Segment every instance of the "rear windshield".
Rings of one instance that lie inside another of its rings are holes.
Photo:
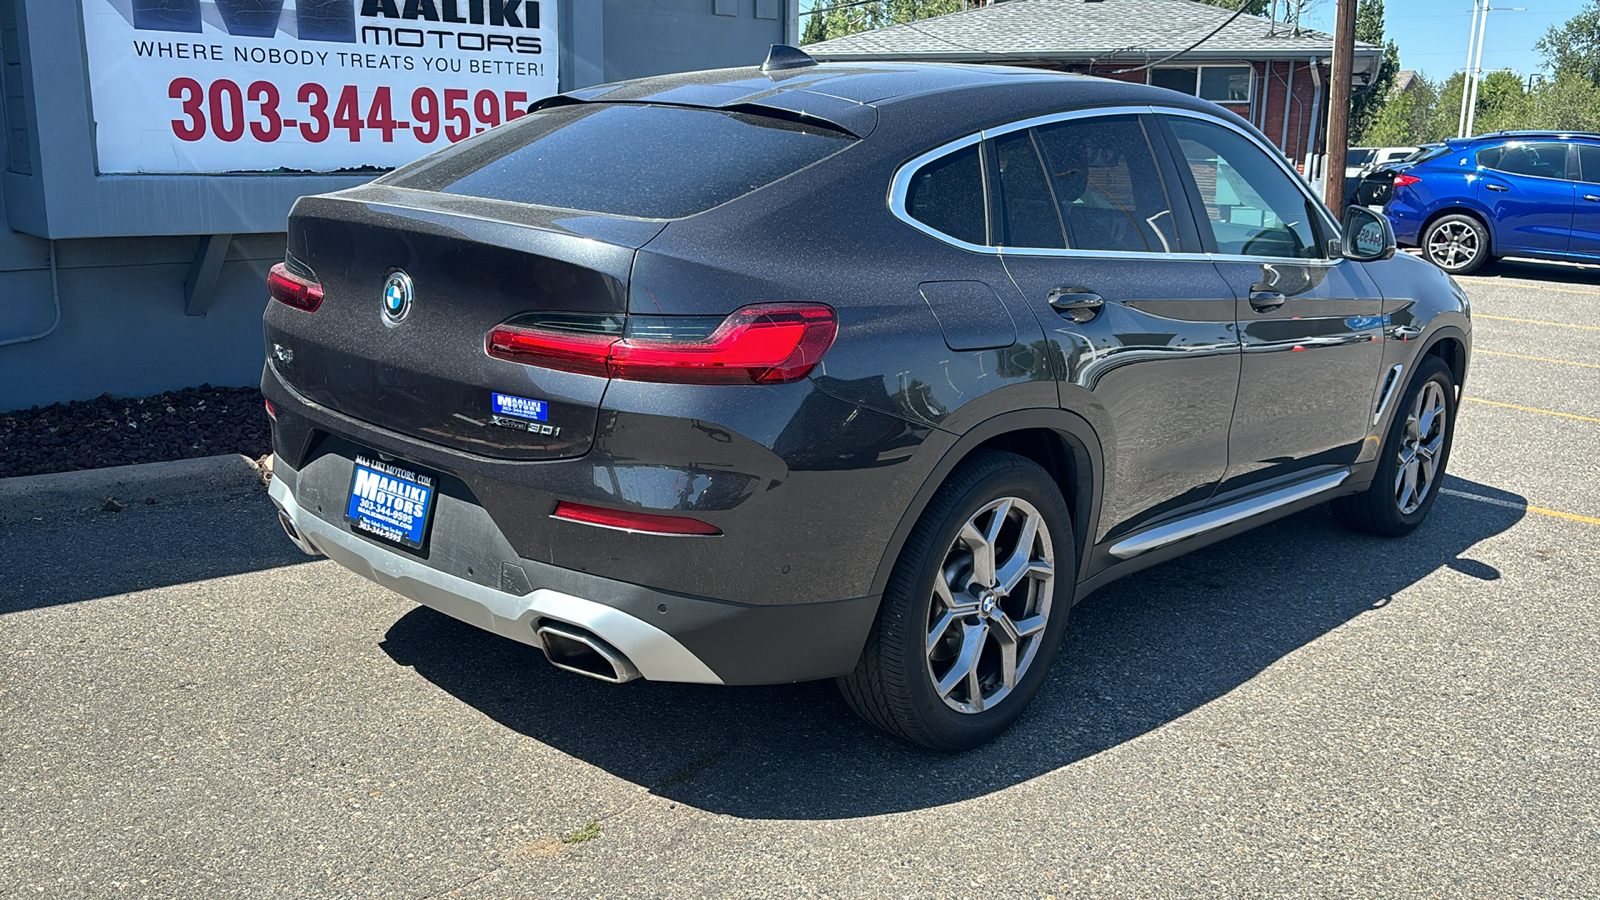
[[[425,158],[386,176],[382,182],[400,187],[639,218],[677,218],[692,215],[758,189],[848,146],[855,139],[821,126],[768,117],[706,109],[643,105],[582,104],[557,107],[525,116],[510,125]]]

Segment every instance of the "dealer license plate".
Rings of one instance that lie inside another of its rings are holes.
[[[354,529],[381,539],[396,542],[411,548],[421,548],[432,508],[436,485],[435,478],[363,456],[357,455],[355,463],[347,510],[347,518]]]

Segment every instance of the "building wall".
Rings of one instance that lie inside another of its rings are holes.
[[[1317,102],[1315,83],[1308,60],[1254,62],[1256,74],[1255,93],[1251,104],[1223,104],[1226,108],[1251,122],[1298,167],[1315,142],[1319,149],[1326,115],[1326,88],[1329,73],[1326,65],[1317,66],[1324,90],[1320,106]],[[1118,73],[1108,68],[1092,73],[1110,79],[1139,83],[1147,81],[1145,72]],[[1314,114],[1320,121],[1312,122]]]

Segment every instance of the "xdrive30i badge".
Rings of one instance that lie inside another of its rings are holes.
[[[385,324],[392,326],[400,323],[408,315],[413,301],[414,289],[410,276],[402,270],[396,270],[388,275],[384,285],[382,297],[382,313]]]

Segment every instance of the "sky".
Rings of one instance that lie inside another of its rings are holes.
[[[1420,70],[1432,79],[1441,79],[1465,67],[1474,0],[1386,0],[1386,36],[1395,40],[1400,49],[1402,68]],[[1525,76],[1541,70],[1542,58],[1532,46],[1551,26],[1563,23],[1584,7],[1584,0],[1494,0],[1482,61],[1485,70],[1511,68]],[[1335,0],[1319,0],[1303,24],[1331,33],[1335,12]],[[818,0],[801,0],[802,15]]]
[[[1420,70],[1432,79],[1440,79],[1466,67],[1473,0],[1386,0],[1385,34],[1399,45],[1402,68]],[[1542,70],[1542,57],[1532,46],[1553,25],[1560,25],[1580,11],[1584,0],[1494,0],[1481,62],[1485,70],[1511,68],[1525,76]],[[1331,33],[1336,8],[1333,0],[1322,0],[1305,24]]]

